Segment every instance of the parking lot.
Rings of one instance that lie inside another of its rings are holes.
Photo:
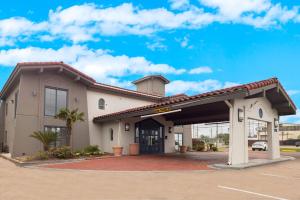
[[[294,161],[291,161],[243,170],[208,170],[186,171],[125,171],[74,170],[39,168],[26,168],[18,167],[6,160],[0,159],[0,199],[28,199],[32,200],[49,199],[128,199],[151,199],[155,200],[172,199],[255,199],[279,199],[300,200],[300,153],[283,153],[286,155],[290,155],[298,158]]]

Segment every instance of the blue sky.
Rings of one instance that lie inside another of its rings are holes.
[[[0,3],[0,87],[2,87],[17,62],[34,61],[63,61],[88,74],[98,81],[133,89],[131,81],[148,74],[162,74],[172,81],[167,88],[169,94],[183,93],[194,94],[225,87],[274,77],[278,77],[299,108],[300,106],[300,68],[299,64],[300,52],[300,2],[292,0],[279,1],[263,0],[209,0],[123,1],[117,0],[112,2],[108,0],[90,1],[59,0],[46,1],[42,4],[38,1],[19,1],[11,0]],[[300,123],[300,112],[297,116],[284,118],[284,120]]]

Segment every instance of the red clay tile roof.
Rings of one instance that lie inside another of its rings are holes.
[[[74,68],[69,65],[64,63],[64,62],[60,61],[62,62],[23,62],[17,63],[17,67],[20,66],[44,66],[55,65],[59,65],[63,66],[67,69],[93,82],[97,82],[94,79],[87,75]]]
[[[0,97],[2,97],[5,92],[5,90],[9,84],[9,83],[13,81],[14,77],[14,76],[20,67],[24,67],[37,66],[41,67],[48,66],[54,66],[56,65],[64,67],[65,69],[78,75],[89,81],[94,88],[100,88],[110,90],[127,94],[132,94],[138,96],[150,98],[156,100],[154,101],[158,101],[162,98],[161,96],[153,95],[137,91],[127,89],[109,85],[101,83],[97,83],[94,79],[69,65],[62,62],[20,62],[19,64],[18,62],[14,70],[11,74],[8,80],[0,93]]]
[[[149,109],[151,109],[174,104],[185,102],[192,100],[197,100],[206,97],[210,97],[227,93],[232,93],[238,91],[244,90],[248,91],[268,86],[274,84],[278,84],[281,86],[277,78],[273,78],[265,80],[236,86],[219,90],[209,92],[191,96],[182,95],[182,97],[176,98],[171,98],[161,102],[153,104],[140,107],[133,108],[118,112],[108,114],[104,115],[94,118],[95,120],[100,119],[111,117],[138,111],[143,111]],[[287,94],[287,96],[295,108],[296,108],[295,104],[293,102],[289,97]],[[285,93],[286,93],[284,89],[282,88]]]

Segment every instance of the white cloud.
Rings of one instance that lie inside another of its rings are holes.
[[[213,72],[213,70],[209,67],[203,66],[205,67],[200,67],[194,68],[189,71],[190,74],[208,74]]]
[[[300,90],[288,90],[287,93],[291,96],[295,95],[300,94]]]
[[[184,36],[182,40],[178,39],[177,40],[179,43],[180,41],[180,45],[183,49],[184,48],[192,49],[193,47],[194,46],[189,44],[190,39],[189,41],[189,36],[185,36],[185,38]]]
[[[160,38],[157,38],[151,42],[147,42],[146,45],[146,47],[152,51],[160,50],[163,51],[167,50],[168,48],[167,46],[163,44],[164,39]]]
[[[227,88],[237,86],[241,84],[239,83],[226,81],[224,84],[224,87],[222,88]]]
[[[184,9],[188,8],[188,7],[190,4],[189,0],[169,0],[171,8],[174,9]]]
[[[204,66],[200,67],[194,68],[189,71],[190,74],[200,74],[207,73],[211,73],[214,71],[210,68],[211,67]]]
[[[235,86],[240,85],[239,83],[229,82],[228,81],[223,83],[221,81],[212,79],[206,79],[208,80],[198,81],[187,81],[179,80],[171,81],[166,87],[167,93],[170,94],[177,94],[182,93],[193,94],[197,94],[221,89]]]
[[[205,92],[219,89],[223,87],[223,85],[220,81],[216,80],[208,79],[209,80],[199,81],[187,81],[177,80],[173,81],[166,86],[167,93],[172,94],[186,93],[190,94],[194,94],[201,93]]]
[[[46,23],[35,23],[25,18],[21,17],[11,17],[13,18],[9,18],[0,20],[0,46],[10,46],[14,44],[16,40],[25,40],[23,39],[37,32],[42,32],[46,29],[47,25]]]
[[[206,6],[208,7],[217,8],[217,9],[221,15],[222,16],[230,19],[234,19],[238,18],[244,13],[250,12],[255,13],[260,13],[270,8],[272,4],[271,4],[270,0],[219,0],[199,0],[201,4]]]
[[[34,47],[29,47],[21,49],[0,50],[0,65],[5,66],[14,66],[17,62],[40,61],[63,61],[66,63],[70,64],[81,71],[93,77],[99,81],[111,84],[116,84],[120,85],[119,79],[123,76],[134,74],[146,75],[147,74],[180,74],[185,72],[185,69],[176,69],[173,67],[166,64],[155,64],[143,57],[129,57],[125,55],[113,55],[108,51],[100,49],[97,50],[93,49],[89,49],[85,46],[77,45],[67,46],[57,49],[47,48],[49,49]],[[121,86],[128,85],[128,82],[122,82]]]
[[[298,109],[296,113],[296,115],[286,116],[280,117],[280,121],[286,123],[299,123],[300,125],[300,109]]]
[[[125,3],[112,7],[104,7],[94,4],[87,4],[76,5],[65,8],[60,7],[55,10],[50,10],[48,18],[41,22],[31,21],[23,17],[13,17],[0,20],[0,46],[14,45],[16,41],[24,41],[24,39],[39,39],[40,35],[42,41],[51,41],[55,39],[62,39],[71,41],[76,44],[77,43],[91,41],[98,41],[103,35],[107,36],[124,35],[142,35],[149,36],[159,31],[182,29],[199,29],[207,25],[214,23],[234,23],[251,25],[257,28],[267,28],[273,26],[277,26],[291,21],[296,23],[300,22],[299,10],[296,6],[289,8],[278,3],[273,5],[270,0],[199,0],[200,5],[193,5],[187,0],[170,0],[170,4],[173,9],[178,8],[179,10],[174,11],[163,8],[144,9],[140,7],[135,6],[131,3]],[[182,41],[182,46],[188,46],[188,37]]]

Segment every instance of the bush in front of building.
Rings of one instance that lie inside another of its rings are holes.
[[[31,157],[30,157],[26,160],[30,160],[28,161],[33,160],[48,160],[49,158],[49,153],[44,151],[39,151],[35,156]]]
[[[81,150],[78,150],[74,152],[74,155],[79,157],[82,156],[87,156],[100,155],[102,154],[101,150],[100,150],[98,145],[88,145],[88,146]]]
[[[204,151],[205,149],[205,142],[199,139],[193,139],[192,142],[192,146],[193,150],[198,151]]]
[[[51,157],[61,159],[67,159],[72,158],[74,157],[74,153],[73,155],[71,148],[68,146],[63,146],[61,147],[53,148],[48,151],[50,152],[48,152]]]
[[[50,144],[56,141],[57,139],[57,133],[49,131],[35,131],[37,132],[32,132],[34,133],[29,136],[39,141],[43,144],[43,147],[44,151],[48,151],[49,149]]]

